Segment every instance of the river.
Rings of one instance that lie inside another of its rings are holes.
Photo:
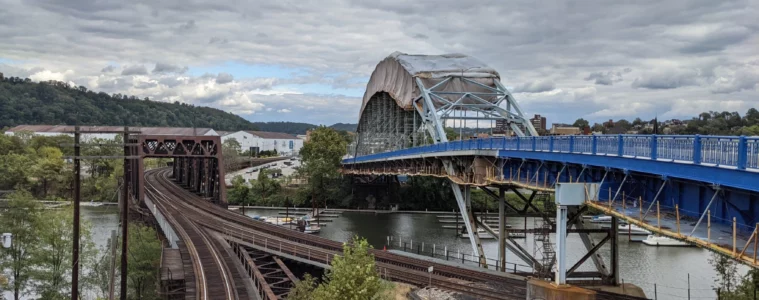
[[[649,298],[654,298],[654,284],[656,284],[658,299],[687,299],[688,291],[687,277],[689,273],[692,299],[712,299],[716,298],[712,288],[715,277],[715,271],[709,263],[710,252],[701,248],[653,247],[629,241],[624,237],[620,237],[619,242],[620,274],[625,283],[632,283],[641,287]],[[443,229],[435,214],[410,214],[406,213],[376,214],[345,212],[324,227],[318,235],[337,241],[349,241],[355,234],[364,237],[376,248],[380,249],[385,245],[388,236],[393,236],[395,242],[399,238],[416,244],[424,242],[426,246],[446,247],[452,253],[460,251],[469,254],[471,249],[468,239],[457,238],[452,229]],[[118,209],[114,206],[106,207],[82,207],[82,217],[92,224],[93,239],[99,248],[106,246],[111,230],[118,229]],[[581,242],[576,234],[569,234],[567,246],[570,264],[576,262],[585,252]],[[483,244],[487,257],[495,258],[497,254],[497,241],[484,239]],[[277,211],[247,209],[245,215],[256,215],[273,216]],[[523,218],[510,218],[508,222],[515,227],[522,227],[524,222]],[[529,237],[519,243],[532,253],[533,241]],[[609,248],[607,244],[599,251],[608,263]],[[507,262],[524,264],[513,255],[507,252]],[[591,261],[587,261],[580,270],[589,270],[591,265]],[[747,267],[740,267],[741,274],[746,273]],[[532,226],[533,220],[527,219],[528,228]],[[601,234],[596,236],[597,242],[602,238]]]

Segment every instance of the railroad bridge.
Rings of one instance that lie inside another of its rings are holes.
[[[428,285],[485,299],[525,299],[531,286],[525,275],[546,279],[562,276],[577,284],[600,283],[615,285],[619,279],[616,250],[618,218],[652,231],[717,251],[756,267],[757,188],[759,151],[757,139],[742,137],[631,135],[539,137],[514,97],[500,81],[499,73],[476,59],[460,54],[433,56],[394,53],[379,63],[368,83],[359,115],[358,136],[343,164],[343,173],[349,176],[432,176],[448,179],[474,251],[483,260],[487,259],[479,240],[479,228],[499,239],[499,250],[495,270],[465,268],[458,265],[374,250],[378,268],[384,278],[424,286]],[[137,150],[145,156],[175,157],[172,167],[144,171],[138,164],[127,173],[131,181],[140,183],[130,193],[137,199],[132,206],[150,210],[173,248],[165,250],[161,287],[168,298],[201,299],[285,299],[290,287],[299,280],[288,267],[295,263],[325,269],[342,250],[342,243],[259,222],[226,209],[223,183],[224,170],[218,152],[218,139],[210,144],[188,137],[197,147],[176,139],[139,137]],[[558,225],[549,204],[538,207],[536,199],[549,199],[558,183],[586,183],[584,204],[567,211],[567,226]],[[579,235],[587,251],[580,260],[571,263],[565,273],[556,270],[550,233],[558,227]],[[513,241],[504,223],[507,215],[529,214],[537,214],[542,225],[520,230],[541,236],[543,253],[535,256]],[[474,217],[471,207],[471,191],[479,188],[499,203],[499,229],[491,228]],[[592,209],[613,216],[611,229],[588,228],[581,215]],[[506,272],[506,248],[534,269],[528,274]],[[446,130],[472,130],[491,133],[485,138],[450,141]],[[639,299],[635,297],[598,291],[594,299]],[[505,193],[513,193],[523,199],[524,207],[516,207],[505,201]],[[611,259],[607,261],[597,252],[605,245],[611,245]],[[593,272],[579,269],[586,261],[593,265]],[[591,233],[607,234],[598,242]]]

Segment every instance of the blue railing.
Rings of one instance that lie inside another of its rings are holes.
[[[739,170],[752,169],[759,169],[759,138],[738,136],[638,135],[592,135],[590,136],[552,136],[530,137],[500,137],[454,141],[362,156],[344,160],[343,164],[348,164],[436,152],[482,150],[539,151],[623,157],[729,167],[734,167]]]

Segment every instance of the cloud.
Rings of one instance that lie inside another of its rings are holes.
[[[226,44],[229,42],[226,38],[212,37],[211,39],[210,37],[208,44]]]
[[[227,73],[219,73],[215,80],[215,82],[219,84],[223,84],[227,83],[232,82],[234,78],[233,77],[231,74]]]
[[[668,118],[687,118],[696,116],[701,113],[715,110],[724,111],[735,111],[744,112],[751,106],[747,101],[737,100],[725,100],[719,101],[707,99],[676,99],[662,116]]]
[[[697,70],[677,70],[670,69],[651,73],[649,73],[635,79],[632,84],[632,88],[661,89],[674,89],[689,86],[696,86],[700,84],[699,74]]]
[[[63,72],[56,72],[48,70],[41,70],[29,76],[30,79],[36,81],[48,81],[50,80],[67,82],[70,77],[75,74],[73,70],[67,70]]]
[[[553,122],[567,122],[605,110],[618,110],[628,118],[652,118],[657,111],[667,111],[679,99],[711,100],[709,109],[719,109],[721,101],[741,101],[747,106],[759,106],[759,93],[756,86],[756,67],[748,64],[758,59],[755,43],[759,38],[755,18],[759,10],[751,1],[739,0],[710,1],[700,0],[645,1],[604,3],[594,0],[536,8],[534,1],[518,0],[508,2],[485,0],[477,6],[465,1],[445,0],[410,4],[400,1],[327,1],[298,3],[296,8],[286,3],[226,2],[203,0],[176,3],[156,1],[136,5],[117,1],[5,1],[0,12],[0,71],[9,76],[64,79],[100,92],[126,94],[166,101],[178,101],[221,108],[234,113],[251,112],[254,119],[311,120],[316,123],[356,122],[361,93],[376,64],[395,50],[419,54],[463,53],[478,58],[499,72],[504,84],[511,87],[524,111],[546,115]],[[650,103],[649,109],[629,110],[617,103]],[[157,62],[180,66],[178,72],[156,70]],[[267,110],[291,109],[289,114],[260,114]],[[234,80],[226,82],[218,74],[227,72]],[[622,77],[631,84],[618,84]]]
[[[147,70],[144,65],[133,65],[127,67],[122,70],[121,75],[146,75],[148,74]]]
[[[186,32],[194,30],[197,28],[197,25],[196,25],[194,20],[191,20],[179,26],[179,28],[178,28],[180,32]]]
[[[514,91],[516,93],[538,93],[550,91],[555,89],[556,87],[555,83],[551,80],[538,80],[526,83],[522,85],[515,88]]]
[[[622,72],[607,71],[606,73],[600,72],[593,72],[583,79],[587,81],[594,80],[594,83],[598,85],[612,85],[616,82],[622,81]],[[623,72],[627,73],[631,72],[631,68],[625,68]]]
[[[155,66],[152,72],[153,73],[158,73],[156,74],[165,73],[178,73],[180,74],[186,72],[188,69],[188,67],[181,67],[177,65],[162,63],[158,62]]]
[[[107,66],[102,69],[101,70],[102,73],[109,73],[114,71],[115,69],[116,68],[112,65],[109,65]]]
[[[276,111],[279,113],[289,113],[292,111],[289,109],[280,109]]]

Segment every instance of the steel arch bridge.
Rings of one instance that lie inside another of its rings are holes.
[[[759,138],[731,136],[602,135],[582,136],[539,136],[509,91],[500,82],[498,73],[473,58],[461,55],[423,56],[394,53],[378,64],[370,79],[361,108],[357,136],[348,157],[342,161],[344,174],[365,176],[384,175],[433,176],[449,179],[474,251],[484,256],[477,232],[478,225],[499,238],[499,260],[504,261],[506,248],[537,270],[551,267],[553,261],[531,255],[504,236],[504,226],[496,233],[472,215],[470,190],[478,187],[501,203],[501,218],[505,210],[526,211],[538,194],[552,193],[557,182],[589,182],[585,206],[571,213],[570,223],[580,235],[589,252],[568,271],[569,278],[589,258],[598,271],[591,275],[610,283],[617,283],[615,247],[612,243],[612,261],[607,265],[596,252],[608,239],[595,242],[579,216],[591,207],[659,234],[682,240],[732,257],[757,268],[757,245],[759,222]],[[506,135],[455,141],[448,141],[445,129],[457,126],[471,129],[494,121],[506,131]],[[513,207],[503,201],[503,192],[511,189],[526,202],[525,208]],[[550,212],[543,212],[544,219],[550,223]],[[525,189],[533,191],[532,195],[522,195]]]

